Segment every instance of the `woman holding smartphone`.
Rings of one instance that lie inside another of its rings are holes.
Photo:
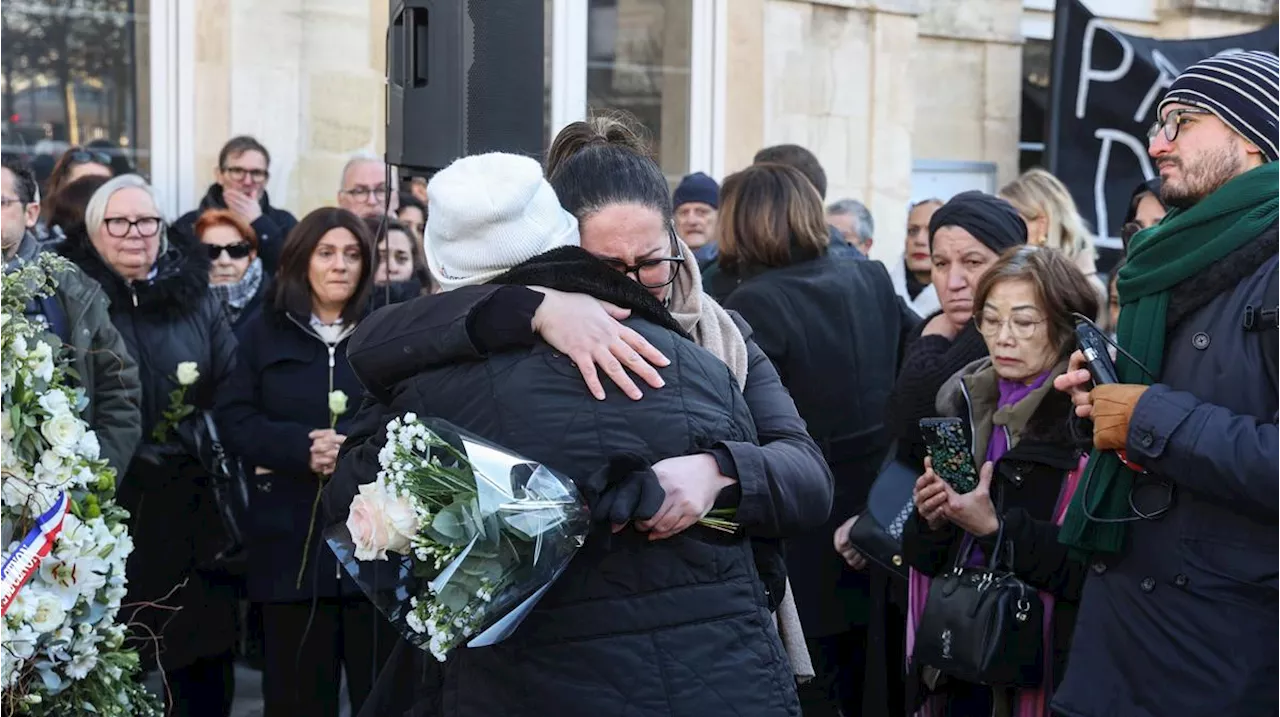
[[[1075,489],[1084,448],[1074,437],[1070,402],[1053,390],[1053,378],[1067,370],[1067,359],[1074,347],[1074,314],[1097,315],[1098,294],[1072,262],[1053,249],[1022,247],[1007,250],[982,278],[974,295],[974,321],[990,355],[968,365],[944,384],[936,399],[940,415],[967,418],[967,437],[979,478],[977,487],[964,494],[934,473],[931,457],[913,492],[916,509],[903,528],[904,556],[911,567],[908,655],[926,602],[930,579],[946,572],[958,560],[966,565],[985,565],[1001,534],[1013,573],[1038,590],[1045,605],[1044,678],[1039,689],[1017,689],[970,684],[939,674],[928,665],[911,664],[908,692],[925,717],[973,715],[1047,716],[1053,685],[1063,674],[1084,574],[1084,563],[1071,559],[1057,540],[1058,525]]]

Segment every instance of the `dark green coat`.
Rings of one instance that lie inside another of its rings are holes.
[[[101,447],[101,454],[116,471],[118,479],[123,476],[141,437],[140,405],[141,389],[137,365],[108,314],[109,300],[99,284],[72,264],[66,270],[58,272],[54,297],[65,313],[68,321],[68,353],[89,402],[82,417],[96,433]],[[18,250],[17,259],[32,261],[44,248],[28,233]]]

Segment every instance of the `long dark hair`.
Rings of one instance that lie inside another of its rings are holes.
[[[282,247],[277,271],[271,288],[270,303],[276,310],[298,316],[309,317],[312,310],[312,292],[309,280],[310,261],[317,245],[325,234],[337,228],[347,229],[357,238],[362,262],[361,273],[354,292],[340,313],[344,322],[355,323],[363,313],[375,269],[372,237],[364,221],[354,214],[344,209],[333,207],[324,207],[313,211],[304,217],[289,233]]]
[[[410,241],[413,270],[412,279],[418,281],[424,291],[429,291],[434,284],[426,261],[423,241],[404,223],[396,219],[377,217],[369,217],[364,220],[374,241],[375,247],[382,247],[390,232],[399,232],[404,234]],[[375,266],[373,270],[375,274],[384,258],[380,255],[375,253]],[[389,261],[389,256],[384,259]],[[389,252],[389,242],[387,242]]]
[[[661,169],[650,155],[644,132],[633,116],[619,112],[599,113],[585,121],[571,123],[558,134],[549,149],[544,170],[563,207],[580,221],[607,206],[622,203],[635,204],[653,209],[670,225],[673,213],[670,190]]]

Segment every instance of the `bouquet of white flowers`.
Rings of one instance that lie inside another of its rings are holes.
[[[412,643],[444,661],[451,650],[462,644],[473,647],[495,644],[511,634],[584,543],[589,527],[589,511],[571,480],[438,419],[421,419],[410,413],[387,424],[387,441],[379,455],[381,469],[374,482],[363,485],[351,505],[348,521],[327,532],[328,544],[368,596]],[[395,560],[396,573],[389,576],[368,562]]]
[[[125,646],[125,627],[115,621],[126,591],[125,562],[134,547],[126,528],[127,512],[114,503],[115,473],[99,455],[98,438],[79,416],[87,401],[81,389],[70,386],[65,360],[60,360],[46,329],[23,315],[28,301],[52,293],[55,274],[66,262],[46,253],[35,262],[4,275],[0,314],[3,333],[0,355],[0,473],[4,479],[0,497],[0,545],[4,552],[2,580],[3,645],[0,649],[0,687],[5,715],[158,715],[155,699],[136,681],[139,663],[137,652]]]

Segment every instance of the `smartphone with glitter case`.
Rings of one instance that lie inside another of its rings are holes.
[[[978,478],[974,458],[960,418],[921,418],[919,425],[931,458],[933,471],[959,493],[968,493],[978,486]]]

